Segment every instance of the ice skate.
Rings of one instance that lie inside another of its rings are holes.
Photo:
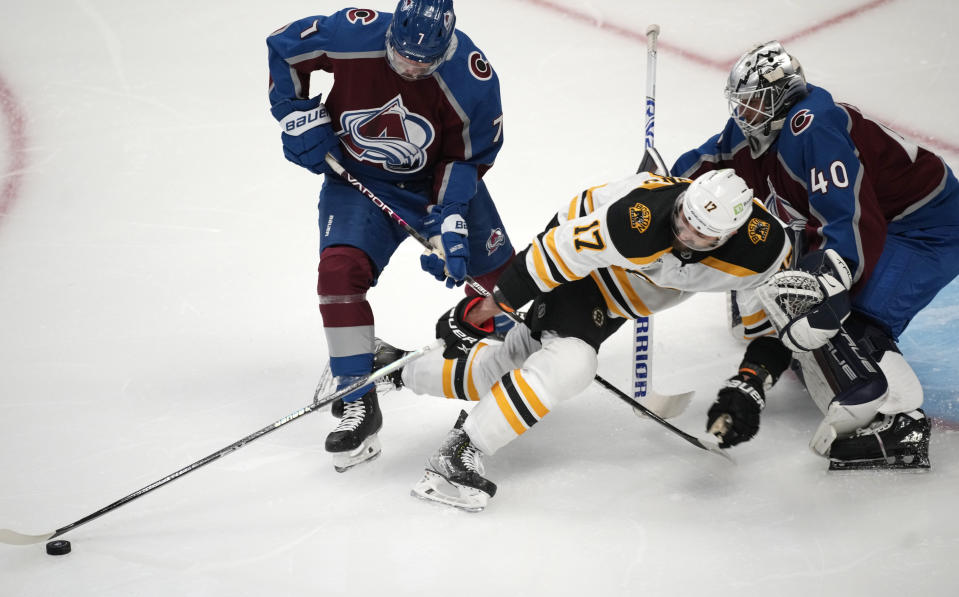
[[[378,338],[375,338],[375,343],[373,367],[374,371],[381,369],[389,365],[408,354],[409,351],[399,349]],[[377,380],[376,385],[379,393],[384,393],[404,387],[404,383],[402,379],[402,368]]]
[[[869,426],[858,430],[851,437],[839,438],[833,442],[829,453],[830,463],[829,470],[894,469],[930,469],[930,462],[928,452],[931,430],[930,422],[921,409],[906,413],[880,416]]]
[[[378,405],[376,390],[375,387],[357,400],[343,404],[343,414],[337,426],[326,438],[325,449],[333,455],[334,468],[338,472],[343,472],[363,462],[376,458],[382,449],[376,434],[382,426],[382,415]]]
[[[489,499],[495,495],[496,485],[483,476],[482,454],[471,442],[469,436],[461,429],[468,413],[462,411],[456,424],[440,448],[427,460],[424,477],[412,488],[411,496],[451,506],[469,512],[479,512],[485,508]]]

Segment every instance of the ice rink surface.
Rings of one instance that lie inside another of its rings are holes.
[[[267,101],[266,35],[290,20],[343,7],[330,1],[125,3],[116,0],[5,2],[0,64],[0,527],[27,533],[52,532],[308,404],[327,355],[315,295],[317,177],[284,161]],[[594,385],[486,463],[500,491],[483,514],[470,515],[409,498],[425,457],[441,443],[463,404],[398,392],[385,396],[382,457],[345,474],[335,474],[321,442],[334,423],[327,413],[314,414],[64,536],[74,553],[54,559],[39,546],[0,546],[0,596],[17,596],[506,595],[952,595],[959,584],[959,526],[955,507],[959,478],[959,389],[953,358],[959,294],[954,284],[914,323],[902,343],[927,388],[927,409],[936,416],[929,473],[830,474],[806,446],[820,415],[791,376],[771,391],[758,438],[733,450],[735,465],[683,442]],[[727,114],[722,92],[727,67],[752,43],[779,37],[803,63],[809,79],[959,165],[958,72],[954,67],[959,4],[945,0],[686,1],[458,0],[458,25],[482,47],[502,80],[506,144],[487,180],[516,244],[522,248],[562,203],[582,189],[634,172],[643,144],[646,25],[662,25],[657,84],[657,145],[668,162],[721,129]],[[733,372],[743,349],[726,333],[722,296],[701,295],[657,318],[655,384],[663,391],[697,390],[692,406],[674,423],[698,434],[719,383]],[[404,348],[429,343],[437,315],[460,297],[419,272],[416,244],[406,243],[371,294],[379,335]],[[600,374],[625,388],[629,380],[629,337],[621,331],[601,351]],[[373,2],[367,7],[391,11],[393,2]]]

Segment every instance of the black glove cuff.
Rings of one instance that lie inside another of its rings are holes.
[[[540,291],[526,269],[525,259],[528,248],[515,256],[509,265],[498,278],[496,286],[493,292],[493,298],[501,309],[508,312],[514,312],[537,296]]]
[[[747,348],[739,368],[741,374],[747,372],[761,379],[759,386],[765,389],[771,388],[782,374],[788,367],[792,359],[792,354],[779,339],[771,336],[763,336],[752,341]]]
[[[720,397],[727,391],[732,391],[743,395],[753,400],[760,411],[764,409],[765,403],[764,392],[762,386],[756,386],[756,378],[748,379],[743,379],[743,375],[737,375],[727,379],[719,393]]]

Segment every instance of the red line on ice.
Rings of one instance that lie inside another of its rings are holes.
[[[585,25],[609,32],[618,36],[645,44],[646,36],[642,33],[609,22],[599,21],[594,17],[583,11],[561,5],[551,0],[522,0],[528,3],[568,17]],[[896,0],[873,0],[791,34],[779,36],[779,40],[786,43],[801,39],[848,20]],[[693,63],[726,72],[739,56],[723,59],[712,58],[664,41],[660,38],[657,44],[658,50],[678,55]],[[937,137],[888,120],[879,118],[889,126],[928,147],[959,155],[959,145],[941,139]]]
[[[11,88],[0,73],[0,112],[6,123],[6,129],[9,136],[7,140],[9,159],[3,172],[0,172],[0,212],[0,219],[7,214],[19,195],[22,179],[22,173],[26,164],[26,131],[25,118]]]

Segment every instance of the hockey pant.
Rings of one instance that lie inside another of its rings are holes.
[[[537,423],[561,402],[583,391],[593,379],[598,366],[597,351],[585,341],[572,337],[560,337],[549,331],[542,331],[540,340],[536,340],[527,325],[516,325],[509,331],[502,344],[478,343],[466,357],[453,360],[444,359],[439,351],[432,352],[406,366],[403,371],[403,381],[414,393],[477,401],[463,427],[472,443],[486,455],[491,455]]]

